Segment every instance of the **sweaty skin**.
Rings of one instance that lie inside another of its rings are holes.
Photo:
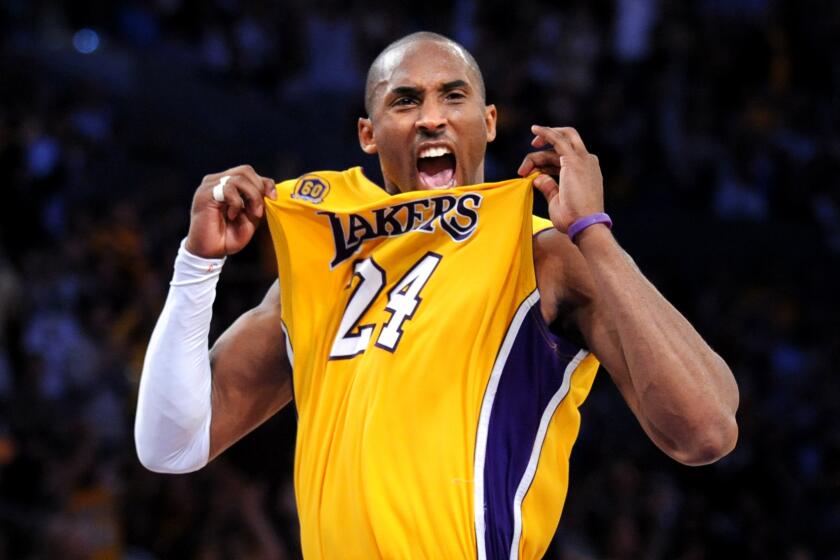
[[[564,232],[576,218],[603,210],[603,186],[599,164],[573,128],[532,127],[534,152],[527,154],[518,173],[524,176],[538,169],[541,173],[534,182],[547,201],[554,228],[534,238],[535,267],[541,298],[541,311],[546,321],[562,320],[567,327],[579,333],[607,370],[652,442],[674,459],[689,466],[710,463],[731,452],[737,439],[738,388],[727,365],[705,342],[682,315],[646,279],[603,224],[585,229],[573,243]],[[485,104],[480,79],[458,47],[448,41],[424,37],[403,43],[387,53],[374,79],[368,117],[359,119],[358,136],[363,152],[378,154],[387,191],[393,193],[428,188],[419,177],[417,157],[422,149],[439,145],[451,151],[455,160],[454,184],[463,186],[483,181],[486,144],[495,138],[496,108]],[[210,452],[211,459],[288,403],[292,399],[291,377],[283,343],[276,336],[280,322],[279,288],[275,282],[260,305],[243,315],[220,337],[211,351],[213,377]],[[274,180],[260,177],[246,166],[207,176],[194,197],[188,249],[199,256],[214,257],[236,253],[247,244],[262,213],[262,193],[272,197]],[[212,200],[212,188],[225,173],[236,177],[227,183],[224,204]]]

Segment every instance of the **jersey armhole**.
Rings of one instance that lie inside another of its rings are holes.
[[[550,220],[538,216],[532,215],[532,236],[535,236],[547,230],[555,228],[553,224]]]
[[[586,343],[581,333],[576,330],[571,330],[564,323],[563,315],[567,312],[561,309],[557,319],[550,324],[546,323],[539,312],[539,321],[546,332],[550,332],[552,336],[557,337],[566,342],[588,352],[591,352]],[[545,232],[555,229],[553,223],[549,220],[540,216],[532,215],[532,237],[535,237]],[[536,279],[536,265],[534,271]]]

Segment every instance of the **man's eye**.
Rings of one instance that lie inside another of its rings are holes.
[[[415,104],[417,102],[416,98],[410,97],[401,97],[397,99],[392,103],[396,106],[407,106]]]
[[[458,100],[462,99],[466,97],[464,93],[457,91],[453,91],[455,92],[450,92],[446,95],[446,99],[449,100]]]

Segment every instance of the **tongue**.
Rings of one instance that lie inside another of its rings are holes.
[[[454,175],[454,163],[453,158],[449,155],[430,158],[421,158],[418,162],[418,169],[421,182],[428,188],[437,188],[449,186]]]

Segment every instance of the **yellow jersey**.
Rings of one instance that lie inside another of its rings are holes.
[[[276,200],[266,199],[268,221],[278,262],[283,329],[293,371],[294,396],[299,419],[294,474],[303,553],[306,558],[540,558],[556,531],[567,489],[569,455],[581,423],[578,408],[588,393],[599,364],[594,356],[549,332],[541,315],[533,261],[532,234],[552,224],[531,216],[533,177],[445,190],[388,194],[357,169],[318,172],[278,184]]]

